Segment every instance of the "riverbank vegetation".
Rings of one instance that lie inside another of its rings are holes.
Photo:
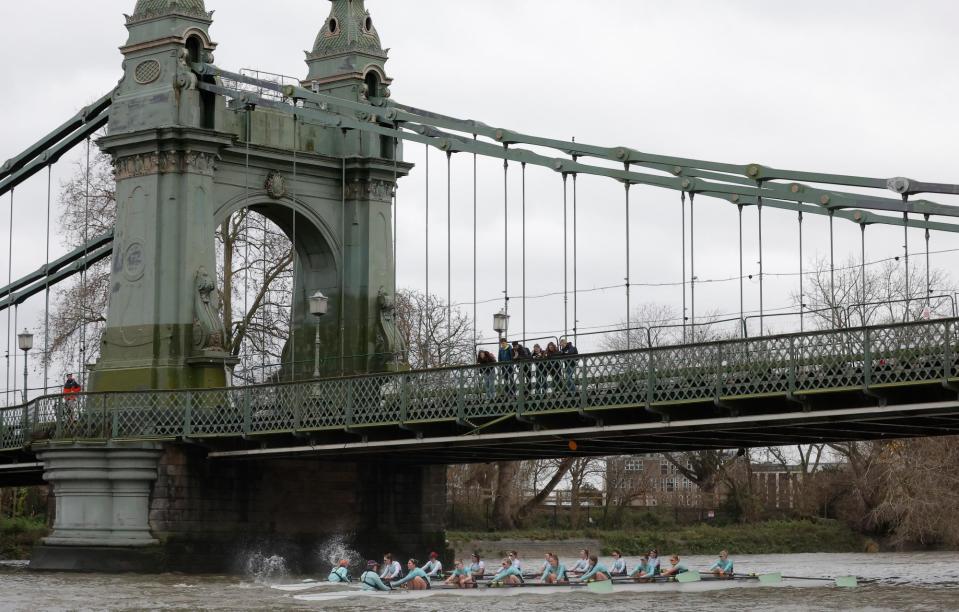
[[[13,560],[28,559],[33,545],[47,534],[47,527],[44,520],[32,518],[0,518],[0,560]]]
[[[685,526],[663,525],[625,530],[602,530],[598,529],[568,530],[533,529],[512,531],[480,532],[457,531],[448,533],[448,539],[453,544],[477,541],[518,540],[561,540],[587,538],[599,540],[602,545],[602,553],[608,556],[615,548],[628,556],[637,556],[656,546],[663,554],[715,554],[726,547],[738,554],[758,554],[832,552],[839,553],[864,552],[868,540],[837,520],[781,520],[761,522],[747,525],[733,524],[722,526],[703,524]]]

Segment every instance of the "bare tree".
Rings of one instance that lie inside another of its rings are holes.
[[[621,330],[608,333],[599,344],[604,350],[613,351],[675,345],[686,343],[705,343],[738,337],[740,323],[736,321],[722,320],[714,310],[697,317],[695,324],[687,319],[684,324],[677,311],[669,305],[654,303],[643,303],[634,310],[628,325],[624,322]]]
[[[926,270],[913,260],[910,261],[907,287],[905,262],[895,259],[867,266],[864,275],[860,260],[850,257],[844,264],[833,269],[826,259],[821,258],[813,262],[813,271],[805,282],[803,295],[793,294],[792,298],[798,308],[801,303],[819,328],[845,327],[917,320],[925,316],[952,316],[951,301],[937,297],[935,288],[948,285],[948,276],[940,269],[929,270],[929,283],[932,293],[927,295]]]
[[[471,319],[459,308],[449,308],[445,301],[434,295],[427,296],[421,292],[406,288],[397,292],[397,325],[408,352],[406,358],[413,369],[433,368],[473,363],[475,357],[473,353]]]

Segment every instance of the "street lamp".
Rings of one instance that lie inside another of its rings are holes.
[[[33,334],[26,329],[21,333],[17,335],[19,348],[24,352],[23,388],[23,404],[27,403],[28,392],[27,388],[28,370],[27,357],[28,351],[33,348]]]
[[[494,315],[493,320],[493,329],[498,333],[501,340],[508,329],[508,325],[510,316],[506,312],[504,309]]]
[[[316,319],[315,342],[314,351],[315,353],[314,378],[320,378],[319,361],[320,339],[320,319],[328,313],[328,298],[320,291],[318,290],[309,297],[309,308],[310,312]]]

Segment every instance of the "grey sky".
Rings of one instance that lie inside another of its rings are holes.
[[[959,182],[959,120],[954,108],[959,91],[954,24],[959,22],[959,5],[952,2],[847,1],[843,2],[567,0],[367,0],[384,45],[390,47],[394,100],[533,134],[712,160],[883,177],[901,175],[929,181]],[[134,0],[81,1],[1,2],[0,79],[4,86],[0,159],[11,157],[114,85],[121,74],[118,48],[125,40],[122,12],[133,12]],[[303,57],[329,11],[326,0],[206,0],[216,12],[212,35],[218,43],[217,64],[232,69],[250,67],[304,77]],[[622,186],[612,181],[583,177],[579,194],[579,288],[623,285],[625,241]],[[680,282],[679,195],[637,187],[632,196],[632,279],[635,284]],[[528,170],[528,295],[562,291],[562,194],[560,177],[544,169]],[[479,300],[501,298],[503,287],[502,164],[480,163]],[[735,207],[703,197],[696,204],[696,275],[703,280],[737,275]],[[400,188],[400,285],[423,287],[423,149],[409,147],[406,158],[419,166]],[[453,302],[472,302],[471,161],[454,157]],[[16,193],[14,278],[42,264],[46,175],[38,175]],[[434,150],[431,195],[431,290],[446,296],[445,160]],[[797,270],[795,214],[767,210],[764,240],[767,274]],[[580,294],[580,328],[613,324],[625,318],[624,289]],[[519,174],[513,167],[510,198],[512,329],[520,330]],[[564,300],[561,296],[528,301],[528,331],[562,333]],[[738,312],[738,285],[733,281],[702,286],[697,292],[697,311]],[[868,261],[902,253],[902,230],[869,228]],[[807,221],[807,261],[826,254],[827,224],[823,217]],[[633,302],[681,303],[681,287],[634,287]],[[766,307],[787,306],[796,278],[768,277]],[[859,252],[859,227],[838,222],[839,262]],[[746,273],[756,273],[756,212],[746,210]],[[21,318],[34,328],[42,314],[42,297],[21,310]],[[479,327],[489,336],[489,318],[499,303],[479,308]],[[959,247],[954,236],[933,235],[933,250]],[[758,308],[758,282],[747,283],[746,310]],[[959,257],[937,254],[932,264],[951,271]],[[9,202],[0,203],[0,235],[6,237]],[[70,172],[70,157],[54,170],[54,186]],[[922,231],[912,230],[909,242],[920,251]],[[959,205],[959,199],[941,196],[930,199]],[[0,261],[5,275],[7,248],[1,248]],[[64,249],[55,241],[53,256]]]

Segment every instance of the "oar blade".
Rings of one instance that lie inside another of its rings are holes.
[[[588,583],[588,589],[590,593],[606,594],[614,592],[613,583],[609,580],[604,580],[602,581],[596,581]]]
[[[849,588],[858,587],[858,581],[855,576],[842,576],[835,579],[835,583],[837,587]]]
[[[699,572],[694,570],[691,570],[678,574],[675,577],[676,581],[680,583],[688,583],[701,581],[701,576]]]
[[[760,574],[758,577],[760,584],[774,584],[781,583],[783,578],[781,573],[775,572],[777,573]]]

